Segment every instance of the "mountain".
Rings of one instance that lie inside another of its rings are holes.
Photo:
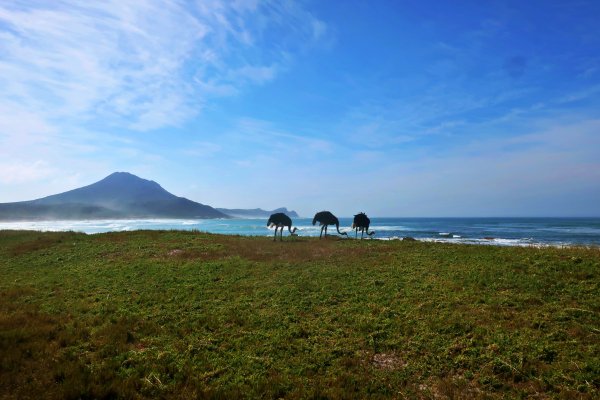
[[[298,214],[294,211],[288,211],[287,208],[279,208],[271,211],[267,211],[259,208],[253,209],[235,209],[217,208],[217,210],[221,212],[236,218],[261,218],[268,217],[272,214],[281,212],[286,214],[292,218],[299,218]]]
[[[171,194],[154,181],[146,180],[125,172],[116,172],[93,184],[69,191],[35,200],[11,203],[0,203],[0,220],[45,220],[68,219],[103,219],[112,218],[116,219],[133,218],[229,218],[229,216],[211,207]]]

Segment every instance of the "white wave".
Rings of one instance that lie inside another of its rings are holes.
[[[417,238],[418,241],[441,243],[466,244],[486,245],[505,246],[528,247],[561,247],[567,245],[566,243],[555,243],[551,244],[536,242],[529,238],[515,239],[506,239],[496,238],[492,239],[474,238],[452,238],[446,237],[442,238],[436,237],[429,237],[425,238]]]
[[[549,232],[564,233],[573,234],[592,235],[596,235],[600,234],[600,228],[588,227],[551,227],[549,228],[539,228],[539,230]]]
[[[414,230],[404,226],[400,226],[370,225],[369,230],[382,231],[409,231]],[[320,231],[321,227],[320,225],[292,225],[301,229],[310,231],[314,230],[316,231]],[[350,231],[354,232],[354,229],[349,226],[339,226],[340,231]],[[335,226],[329,225],[328,228],[328,232],[335,231]]]
[[[389,226],[381,225],[383,226],[375,225],[371,225],[369,229],[371,230],[380,231],[408,231],[415,230],[404,226]]]
[[[47,221],[30,221],[0,222],[0,229],[19,230],[52,231],[72,231],[88,233],[96,233],[114,231],[128,231],[138,229],[170,229],[182,226],[188,226],[198,224],[199,221],[192,220],[164,219],[125,219],[123,220],[109,219],[107,220],[69,220]]]

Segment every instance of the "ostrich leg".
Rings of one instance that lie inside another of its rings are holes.
[[[276,241],[277,231],[278,227],[276,225],[275,228],[275,232],[273,241]]]
[[[326,225],[323,225],[321,228],[320,235],[320,239],[322,238],[323,232],[326,227]]]

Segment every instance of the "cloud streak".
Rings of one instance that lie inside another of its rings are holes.
[[[81,2],[68,0],[59,2],[3,2],[0,6],[0,83],[3,88],[2,104],[37,111],[48,119],[69,118],[75,120],[108,119],[117,126],[148,130],[180,123],[196,113],[215,94],[230,94],[247,84],[263,83],[276,78],[279,63],[284,62],[281,54],[262,54],[257,46],[262,32],[273,24],[271,18],[294,20],[297,27],[309,22],[317,25],[321,33],[323,23],[301,10],[282,3],[262,3],[246,1],[200,1],[191,9],[188,3],[175,1],[125,1]],[[206,89],[228,86],[233,89],[224,91]],[[251,17],[255,17],[261,22],[253,26]],[[297,39],[284,35],[285,40]]]
[[[46,8],[37,3],[26,3],[22,7],[6,5],[0,10],[0,19],[8,28],[4,33],[0,71],[9,89],[3,98],[45,115],[48,119],[65,118],[85,120],[97,117],[116,116],[129,120],[134,124],[144,124],[147,114],[160,110],[172,111],[185,104],[186,85],[180,78],[179,71],[182,62],[193,48],[194,40],[206,36],[207,30],[174,3],[164,4],[143,1],[136,5],[119,2],[91,3],[63,2],[54,7],[48,2]],[[155,20],[150,19],[151,15],[161,15]],[[176,112],[175,121],[181,116]],[[151,31],[163,33],[151,35]]]

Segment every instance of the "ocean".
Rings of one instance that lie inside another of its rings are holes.
[[[372,239],[391,240],[411,237],[423,241],[510,246],[541,246],[600,245],[600,218],[371,218],[371,229],[376,232]],[[14,222],[0,222],[0,229],[19,229],[45,231],[76,231],[90,234],[114,231],[127,231],[144,229],[157,230],[195,230],[223,234],[261,236],[268,237],[273,235],[274,231],[267,228],[265,219],[196,220],[162,219],[124,220],[50,221]],[[310,218],[298,218],[293,221],[299,236],[319,236],[320,226],[312,226]],[[348,238],[354,238],[355,234],[351,229],[352,218],[340,218],[340,230],[348,232]],[[328,232],[335,235],[335,227],[328,227]],[[285,229],[284,237],[290,233]]]

